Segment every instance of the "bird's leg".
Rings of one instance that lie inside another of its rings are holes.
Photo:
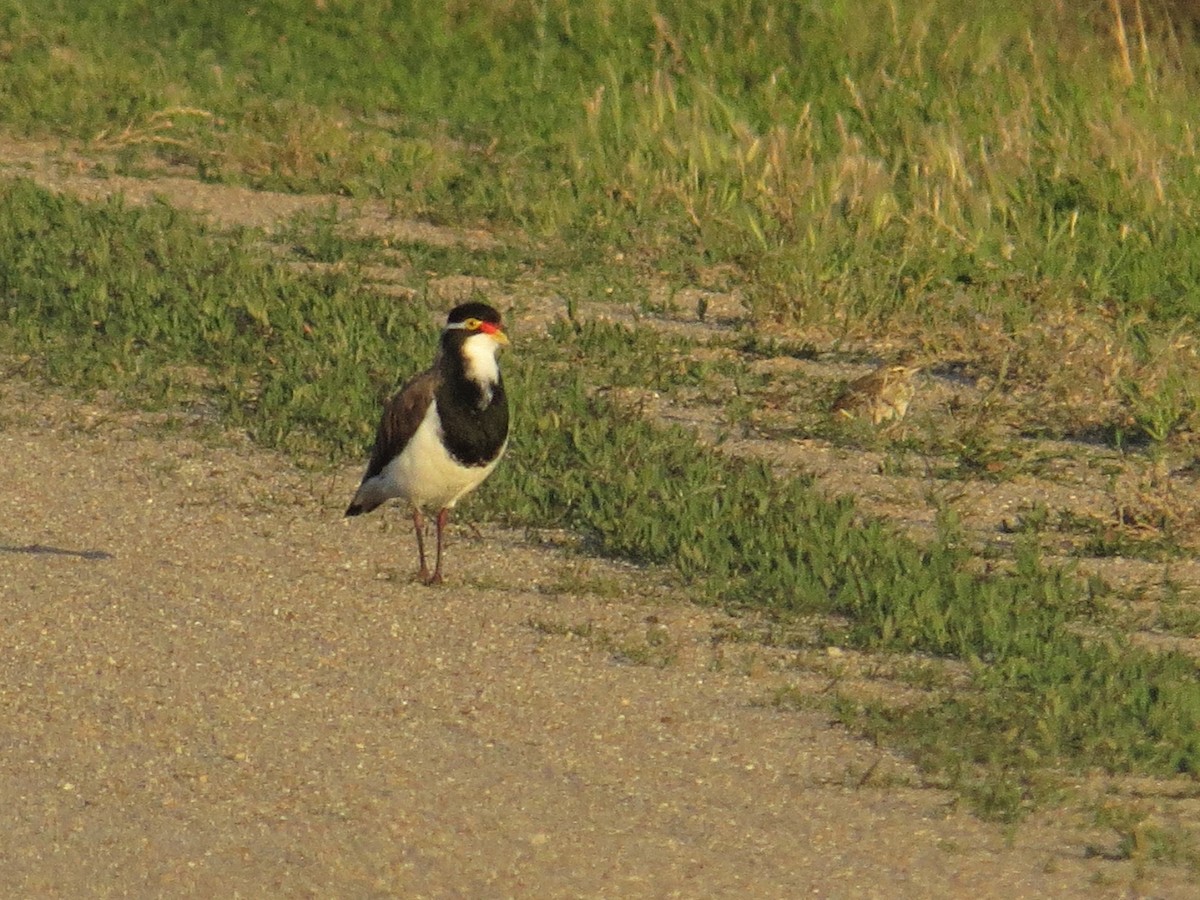
[[[433,573],[427,583],[432,584],[440,584],[442,580],[441,566],[444,529],[449,517],[449,508],[442,508],[439,512],[436,519],[436,547],[435,568]]]
[[[418,547],[419,557],[419,565],[418,578],[423,582],[428,583],[430,577],[426,562],[424,543],[424,519],[420,509],[414,507],[412,515]]]

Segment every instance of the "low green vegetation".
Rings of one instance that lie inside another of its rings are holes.
[[[1052,309],[1111,304],[1121,313],[1171,322],[1196,312],[1199,171],[1192,125],[1200,112],[1196,78],[1200,63],[1186,3],[1049,4],[886,0],[789,5],[746,0],[580,3],[564,0],[470,5],[373,0],[354,3],[216,2],[183,7],[137,0],[86,2],[9,2],[1,13],[0,116],[10,129],[67,136],[119,153],[130,172],[158,160],[192,168],[199,176],[279,188],[386,197],[404,212],[443,221],[518,225],[540,235],[569,236],[579,260],[615,244],[651,265],[682,273],[717,262],[737,266],[759,315],[841,322],[905,321],[936,328],[951,285],[970,309],[1016,331]],[[1145,400],[1148,427],[1171,428],[1179,402]]]
[[[1194,324],[1200,290],[1200,171],[1192,123],[1200,119],[1199,56],[1187,18],[1130,4],[957,3],[902,0],[785,5],[745,0],[585,4],[556,0],[478,5],[385,2],[163,4],[53,0],[0,6],[0,117],[9,131],[81,145],[133,175],[171,166],[202,179],[388,200],[401,215],[489,228],[507,237],[485,252],[348,235],[334,210],[299,216],[271,239],[289,255],[276,257],[260,232],[217,233],[167,205],[84,204],[16,179],[0,183],[0,351],[24,370],[85,391],[106,390],[128,402],[211,417],[307,461],[356,459],[369,441],[378,398],[427,358],[436,330],[428,278],[470,273],[505,283],[535,273],[552,277],[571,308],[606,298],[648,309],[647,275],[681,288],[738,289],[750,310],[744,353],[813,355],[812,343],[786,344],[755,326],[783,322],[810,328],[825,343],[913,345],[992,380],[994,393],[1033,384],[1063,401],[1023,409],[1029,431],[1168,445],[1196,427]],[[734,364],[706,360],[687,341],[572,315],[507,359],[518,421],[511,460],[485,488],[511,524],[570,526],[598,551],[670,567],[698,601],[823,621],[822,641],[863,649],[961,660],[970,685],[930,690],[928,704],[900,709],[839,697],[836,710],[849,725],[903,748],[993,816],[1017,816],[1057,769],[1196,776],[1200,768],[1200,686],[1190,657],[1136,646],[1106,620],[1102,585],[1043,564],[1035,547],[1051,511],[1026,517],[1014,559],[986,573],[949,515],[926,546],[761,464],[703,451],[689,432],[652,426],[598,387],[712,391],[715,383],[757,388]],[[941,438],[962,471],[1010,478],[1014,453],[986,429],[994,409],[986,404]],[[379,261],[408,267],[416,298],[399,304],[372,290],[363,271]],[[1097,551],[1126,552],[1097,525]],[[727,415],[743,425],[752,415],[744,401]],[[1060,530],[1086,531],[1093,523],[1061,520]]]
[[[88,389],[113,389],[137,403],[215,408],[226,422],[249,431],[260,442],[297,451],[357,452],[371,431],[372,400],[394,385],[396,372],[382,368],[390,359],[425,356],[433,334],[430,319],[414,306],[394,303],[360,290],[351,275],[335,272],[305,275],[266,260],[264,251],[248,231],[213,240],[192,218],[164,205],[129,210],[116,200],[94,207],[40,190],[26,180],[2,185],[0,301],[7,349],[27,356],[34,372]]]
[[[918,709],[843,707],[847,721],[889,741],[900,741],[930,768],[966,785],[984,776],[993,805],[996,772],[1013,782],[1007,815],[1021,808],[1022,786],[1044,765],[1174,774],[1200,769],[1200,691],[1194,662],[1178,654],[1137,650],[1115,632],[1084,638],[1075,625],[1103,620],[1086,584],[1040,564],[1029,544],[1005,576],[980,575],[949,518],[935,543],[920,547],[879,522],[863,521],[850,500],[821,500],[804,479],[778,479],[765,464],[728,459],[699,449],[692,434],[657,427],[596,394],[599,383],[666,389],[703,378],[704,371],[678,340],[617,325],[561,320],[546,338],[529,340],[509,360],[518,423],[512,457],[488,489],[507,522],[577,528],[601,552],[671,566],[698,600],[789,615],[832,616],[824,640],[870,650],[924,653],[968,662],[975,686]],[[394,384],[398,372],[379,368],[385,360],[406,372],[424,363],[436,328],[424,304],[383,302],[348,271],[302,274],[275,260],[253,233],[215,235],[169,207],[126,208],[116,201],[90,206],[14,180],[0,194],[0,343],[6,353],[52,379],[86,390],[107,389],[133,403],[219,410],[224,421],[247,429],[263,444],[343,460],[360,454],[375,414],[375,398]]]

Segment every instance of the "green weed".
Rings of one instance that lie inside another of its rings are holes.
[[[344,228],[340,228],[339,216],[336,204],[331,204],[324,210],[316,213],[302,212],[293,216],[287,226],[274,236],[275,240],[285,244],[293,255],[302,260],[331,264],[355,261],[378,253],[382,242],[375,239],[356,238],[346,234]]]
[[[1191,639],[1200,633],[1200,600],[1195,591],[1186,589],[1175,580],[1168,569],[1163,574],[1161,581],[1155,586],[1159,595],[1158,603],[1152,614],[1145,617],[1142,622],[1143,628]],[[1143,599],[1146,591],[1143,587],[1131,600]]]

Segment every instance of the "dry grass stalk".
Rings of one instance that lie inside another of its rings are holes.
[[[101,130],[91,141],[91,147],[96,150],[114,151],[133,146],[146,145],[184,147],[192,147],[193,143],[170,136],[169,132],[174,129],[177,117],[187,117],[209,121],[215,118],[213,114],[205,110],[191,107],[171,107],[151,114],[145,123],[137,126],[128,125],[118,133],[114,134],[108,129]]]

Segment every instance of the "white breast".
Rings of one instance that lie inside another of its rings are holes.
[[[436,402],[431,404],[424,418],[402,453],[390,462],[376,478],[380,491],[386,496],[402,499],[419,508],[434,510],[453,507],[458,500],[481,483],[493,471],[504,451],[506,444],[491,462],[484,466],[464,466],[451,457],[442,442],[442,429]]]

